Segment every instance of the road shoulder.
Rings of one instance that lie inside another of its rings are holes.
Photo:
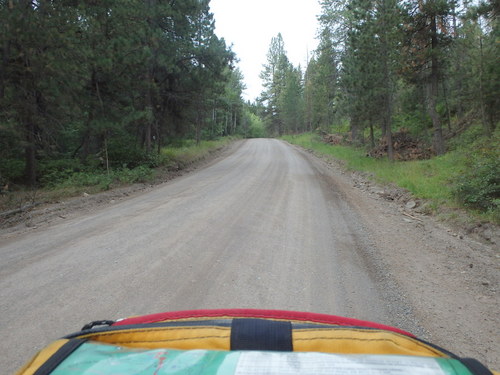
[[[384,187],[378,186],[358,175],[347,171],[338,163],[330,159],[326,160],[294,146],[334,181],[335,187],[358,213],[389,272],[389,277],[397,283],[400,290],[411,304],[412,313],[426,329],[426,339],[459,355],[474,357],[493,368],[500,368],[500,349],[497,341],[500,336],[499,299],[497,292],[500,279],[500,254],[493,244],[485,244],[465,235],[458,234],[444,224],[431,217],[412,210],[411,196],[402,201],[395,200],[388,194],[384,194]],[[365,188],[368,183],[372,189]]]
[[[185,169],[172,170],[159,169],[157,178],[153,181],[146,183],[134,184],[91,195],[85,194],[81,196],[63,199],[56,202],[37,205],[30,209],[5,218],[0,218],[0,241],[4,238],[13,238],[19,235],[37,230],[82,215],[92,213],[147,192],[174,179],[182,177],[202,168],[206,168],[233,153],[246,141],[244,140],[236,140],[228,145],[211,153],[206,157],[189,165]]]

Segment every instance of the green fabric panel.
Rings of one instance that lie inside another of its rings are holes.
[[[247,375],[264,374],[294,375],[298,374],[325,375],[349,375],[353,374],[382,375],[471,375],[469,371],[458,361],[452,359],[387,355],[342,355],[323,353],[243,351],[224,351],[190,350],[186,351],[166,349],[147,350],[126,348],[89,342],[84,344],[66,359],[52,374],[57,375],[69,375],[73,374],[88,375],[107,375],[111,374],[130,375],[192,375],[196,374],[213,375]]]
[[[234,353],[218,351],[194,350],[186,351],[163,349],[151,350],[133,349],[93,343],[85,343],[53,371],[52,375],[69,375],[73,374],[92,375],[118,374],[123,375],[171,375],[204,374],[231,375],[235,373],[235,368],[238,358],[238,353]]]

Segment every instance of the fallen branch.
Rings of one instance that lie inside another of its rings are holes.
[[[419,218],[413,216],[405,212],[403,212],[403,215],[407,216],[413,219],[423,222],[423,220]]]
[[[16,214],[21,213],[25,211],[29,210],[41,204],[41,202],[36,202],[32,204],[31,204],[12,210],[1,212],[0,215],[1,218],[7,217]]]

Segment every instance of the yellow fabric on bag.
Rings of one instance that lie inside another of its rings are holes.
[[[41,366],[55,353],[65,344],[70,340],[65,339],[61,339],[53,342],[47,346],[39,352],[22,368],[15,375],[31,375],[35,373],[38,369]]]
[[[421,356],[446,357],[444,353],[426,344],[403,335],[391,332],[374,330],[350,329],[334,328],[336,329],[297,329],[293,331],[293,343],[294,351],[320,352],[346,354],[392,354]]]
[[[317,352],[343,354],[366,354],[440,357],[448,357],[445,353],[419,340],[397,333],[374,329],[350,328],[337,327],[335,328],[297,328],[292,331],[293,350],[297,352]],[[185,350],[196,349],[230,351],[231,345],[231,327],[215,326],[196,326],[170,327],[130,328],[100,332],[93,332],[81,335],[77,339],[83,339],[130,348],[153,349],[170,349]],[[55,353],[70,340],[62,339],[52,343],[35,355],[31,361],[18,371],[16,375],[32,375]],[[493,374],[500,375],[498,371]]]
[[[230,339],[231,331],[230,327],[212,327],[194,326],[192,327],[172,327],[133,329],[85,335],[78,337],[83,339],[87,338],[98,342],[114,344],[126,347],[150,349],[169,348],[183,350],[191,349],[230,350]]]
[[[424,356],[445,357],[445,354],[434,348],[410,337],[388,331],[334,328],[335,329],[294,329],[292,334],[294,351],[310,351],[345,354],[395,354]],[[197,348],[211,350],[230,350],[231,327],[201,326],[186,327],[170,327],[131,329],[84,335],[79,338],[86,338],[100,342],[119,345],[127,347],[148,349],[169,348],[184,350]]]

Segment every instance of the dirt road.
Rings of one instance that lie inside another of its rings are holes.
[[[122,201],[106,204],[92,212],[81,213],[52,224],[24,232],[2,231],[0,238],[0,365],[3,373],[10,373],[44,345],[54,339],[78,329],[86,322],[171,310],[206,308],[254,308],[289,309],[343,315],[395,325],[427,337],[459,353],[477,357],[498,368],[498,336],[498,252],[466,238],[461,239],[426,217],[402,215],[397,206],[364,189],[355,188],[352,177],[306,153],[277,140],[248,140],[209,166]]]

